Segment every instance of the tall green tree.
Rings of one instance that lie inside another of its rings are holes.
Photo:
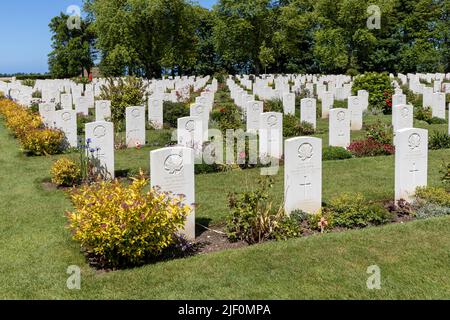
[[[80,23],[77,27],[69,28],[72,24],[68,23],[70,17],[62,12],[60,15],[53,18],[49,25],[52,35],[52,50],[48,57],[49,71],[54,78],[66,78],[83,75],[84,69],[89,73],[94,64],[95,56],[95,52],[93,48],[95,36],[90,28],[88,22],[80,18]]]

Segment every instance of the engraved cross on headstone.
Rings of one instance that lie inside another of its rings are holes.
[[[415,161],[413,164],[413,168],[410,170],[408,171],[413,174],[413,182],[417,181],[416,180],[416,173],[420,171],[421,170],[417,169]]]
[[[300,186],[304,188],[304,199],[307,199],[308,195],[308,189],[307,191],[308,186],[310,189],[312,186],[311,182],[308,182],[308,179],[306,175],[304,177],[304,183],[301,183]]]

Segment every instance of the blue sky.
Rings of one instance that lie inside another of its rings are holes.
[[[67,8],[72,5],[82,5],[83,0],[3,0],[0,4],[0,39],[1,43],[0,56],[0,73],[33,72],[45,72],[48,70],[47,61],[47,56],[51,49],[51,35],[49,31],[48,25],[52,17],[56,16],[61,12],[66,12]],[[206,7],[210,8],[217,0],[198,0],[197,2]]]

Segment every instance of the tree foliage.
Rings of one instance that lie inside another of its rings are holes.
[[[73,28],[69,29],[67,23],[69,16],[62,13],[60,15],[53,18],[49,25],[52,35],[52,50],[48,57],[49,69],[52,76],[56,78],[68,78],[82,75],[85,69],[88,73],[94,65],[95,54],[93,47],[95,37],[91,30],[87,21],[81,19],[80,24],[80,28]]]
[[[149,77],[158,77],[162,74],[211,74],[222,71],[233,73],[258,73],[266,71],[281,73],[353,73],[369,71],[408,72],[448,72],[450,57],[450,0],[374,0],[369,3],[365,0],[219,0],[211,11],[187,0],[85,0],[85,9],[91,29],[96,35],[96,47],[101,54],[100,66],[106,75],[116,76],[125,74]],[[367,22],[374,17],[369,5],[377,6],[380,11],[380,28],[369,28]],[[68,66],[70,53],[57,55]],[[78,50],[76,56],[82,56]]]

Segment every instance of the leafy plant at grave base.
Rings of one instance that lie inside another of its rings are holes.
[[[450,162],[446,164],[446,163],[443,164],[442,169],[440,172],[443,174],[442,179],[441,177],[442,182],[446,188],[446,189],[450,191]]]
[[[259,181],[259,187],[254,191],[248,191],[241,193],[234,193],[229,195],[229,206],[231,212],[228,218],[226,229],[227,235],[230,241],[244,241],[250,244],[255,244],[270,240],[283,240],[294,237],[300,236],[301,233],[300,226],[294,217],[291,219],[284,211],[283,207],[275,208],[272,201],[269,196],[269,190],[273,185],[273,179],[265,177]]]
[[[284,112],[283,107],[283,103],[281,99],[276,99],[272,100],[265,100],[264,102],[264,106],[263,108],[264,112],[277,112],[282,113]]]
[[[284,115],[283,118],[283,133],[284,137],[292,137],[312,135],[317,132],[316,131],[311,123],[303,121],[301,123],[299,120],[296,116],[292,115]]]
[[[401,199],[396,202],[394,201],[390,202],[388,206],[385,208],[387,208],[389,212],[395,213],[396,215],[400,217],[407,216],[413,216],[414,214],[414,207],[410,203],[403,199]]]
[[[392,144],[393,142],[393,129],[391,125],[388,125],[384,123],[380,120],[379,119],[376,123],[369,125],[365,125],[366,137],[368,139],[372,139],[380,143],[381,144]]]
[[[98,154],[101,148],[92,148],[91,145],[92,142],[91,139],[87,139],[85,143],[80,143],[78,148],[79,158],[79,165],[81,173],[81,179],[83,183],[89,184],[97,181],[106,180],[110,178],[110,176],[105,168],[101,166],[100,162],[98,158]]]
[[[417,219],[426,219],[430,218],[443,216],[448,215],[450,215],[450,207],[446,207],[438,205],[431,203],[426,203],[422,205],[421,205],[416,208],[415,214],[414,214]]]
[[[4,92],[0,91],[0,100],[2,100],[6,98]]]
[[[437,131],[433,131],[429,137],[429,149],[433,150],[444,149],[450,148],[450,135],[445,132]]]
[[[388,73],[367,72],[363,74],[358,76],[354,80],[352,88],[353,95],[356,95],[359,90],[365,90],[369,92],[369,109],[377,109],[382,110],[384,114],[392,114],[392,96],[394,91],[391,85],[391,80]]]
[[[41,99],[42,97],[42,92],[39,90],[37,90],[32,93],[32,98]]]
[[[346,149],[342,147],[339,147],[329,146],[324,148],[323,149],[323,161],[334,160],[340,160],[349,159],[353,157],[352,153]]]
[[[420,106],[422,106],[423,98],[422,100],[422,95],[416,94],[413,91],[409,89],[408,85],[401,85],[402,92],[406,95],[407,102],[412,105],[416,108]]]
[[[450,194],[445,188],[441,187],[420,187],[416,189],[415,198],[418,203],[429,203],[437,205],[446,207],[450,207]]]
[[[164,123],[169,125],[170,128],[177,128],[178,124],[178,118],[190,116],[190,110],[188,105],[184,103],[180,102],[176,102],[176,103],[168,101],[164,101],[163,108],[163,115]]]
[[[334,223],[333,216],[330,212],[322,209],[316,214],[312,214],[308,215],[307,222],[308,228],[311,230],[322,231],[321,225],[322,226],[323,226],[323,231],[327,231],[333,229],[335,225]],[[320,224],[320,225],[318,224],[322,221],[326,221],[326,223]]]
[[[69,158],[63,157],[55,162],[52,166],[51,170],[52,180],[53,183],[59,186],[72,187],[79,184],[81,181],[81,170],[80,166]]]
[[[363,195],[358,193],[354,194],[348,193],[344,193],[330,200],[329,206],[324,209],[324,216],[331,217],[334,226],[346,228],[362,228],[371,225],[378,225],[385,224],[393,220],[393,215],[383,207],[377,204],[372,204],[365,199]]]
[[[183,204],[182,199],[154,189],[144,191],[149,181],[143,177],[138,177],[129,185],[122,184],[116,180],[98,182],[91,185],[85,185],[73,191],[70,197],[76,210],[67,213],[70,228],[73,233],[73,238],[81,243],[82,249],[89,255],[96,257],[107,266],[115,268],[129,267],[140,265],[151,259],[160,256],[166,249],[173,248],[180,238],[176,234],[184,225],[185,221],[191,210],[189,206]]]
[[[86,116],[86,115],[80,113],[78,114],[77,115],[77,133],[79,136],[84,134],[85,132],[85,126],[87,123],[94,122],[95,120],[95,116],[91,115]]]
[[[51,155],[61,153],[67,146],[65,136],[63,132],[59,130],[45,128],[39,115],[35,113],[31,110],[9,100],[2,100],[0,103],[0,113],[5,119],[6,126],[12,131],[14,135],[20,142],[24,151],[31,155]]]
[[[145,90],[142,78],[130,77],[120,78],[116,79],[110,78],[107,80],[107,84],[102,86],[101,89],[100,100],[111,100],[111,121],[114,122],[116,130],[120,127],[125,118],[125,108],[132,106],[139,106],[144,105]]]
[[[164,129],[164,130],[155,130],[149,138],[150,139],[147,144],[148,146],[157,147],[165,147],[169,146],[174,145],[178,142],[176,141],[172,141],[172,132],[173,131]]]
[[[25,79],[21,81],[22,85],[30,87],[34,87],[36,82],[36,80],[32,79]]]
[[[418,105],[416,106],[415,107],[414,114],[416,119],[420,121],[424,121],[428,123],[430,123],[432,118],[432,111],[430,107],[423,107],[422,105]]]
[[[67,145],[66,137],[62,131],[54,129],[42,128],[44,129],[37,129],[30,132],[21,137],[21,141],[23,149],[31,155],[39,156],[44,155],[54,155],[63,152]]]
[[[230,102],[231,103],[222,103],[212,112],[211,117],[212,120],[217,122],[220,130],[224,132],[228,129],[236,130],[242,128],[243,125],[241,120],[242,116],[238,108],[234,103]]]
[[[427,122],[430,124],[445,124],[447,123],[446,119],[441,118],[437,117],[433,117]]]

